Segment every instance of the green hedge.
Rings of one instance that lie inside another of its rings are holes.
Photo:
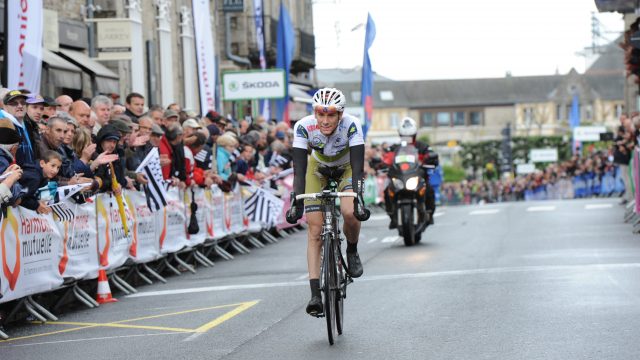
[[[447,165],[443,165],[444,178],[444,182],[459,182],[466,179],[466,175],[464,168]]]

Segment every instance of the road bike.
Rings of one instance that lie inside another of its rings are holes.
[[[321,237],[322,242],[321,259],[320,288],[323,295],[323,313],[317,317],[326,317],[329,343],[333,345],[337,336],[342,334],[344,322],[344,306],[343,301],[346,297],[347,285],[353,281],[349,273],[347,265],[341,249],[343,239],[339,226],[340,212],[335,200],[346,197],[357,197],[355,192],[337,192],[338,180],[341,174],[333,174],[329,178],[328,184],[322,192],[316,193],[301,194],[296,196],[296,200],[307,199],[321,200],[321,210],[324,215]]]

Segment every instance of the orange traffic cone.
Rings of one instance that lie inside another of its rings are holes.
[[[116,302],[119,300],[113,298],[111,292],[107,276],[105,270],[99,270],[98,285],[96,299],[96,301],[100,304]]]

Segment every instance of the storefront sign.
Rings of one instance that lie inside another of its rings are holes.
[[[243,12],[244,10],[243,0],[223,0],[223,3],[222,8],[224,12]]]
[[[130,60],[132,57],[131,53],[132,45],[132,41],[131,20],[127,19],[109,19],[107,20],[97,21],[97,47],[99,60]]]
[[[58,22],[59,30],[59,44],[64,46],[73,48],[78,49],[88,49],[88,34],[86,24],[69,20],[61,20]]]

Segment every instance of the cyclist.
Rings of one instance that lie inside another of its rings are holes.
[[[357,118],[344,113],[345,97],[340,90],[333,88],[322,88],[315,93],[312,104],[314,113],[299,120],[294,127],[294,136],[292,153],[294,170],[294,194],[322,192],[328,181],[319,171],[320,167],[333,167],[345,170],[339,181],[338,191],[347,192],[355,192],[359,195],[352,201],[341,201],[341,212],[344,219],[343,231],[347,239],[347,258],[349,273],[354,278],[360,277],[364,271],[357,250],[361,221],[366,221],[371,213],[364,207],[363,194],[364,187],[363,174],[365,149],[362,129]],[[306,309],[307,313],[316,317],[323,312],[322,300],[320,294],[319,278],[320,274],[321,232],[323,217],[319,200],[296,200],[292,199],[292,205],[286,216],[288,222],[295,223],[302,217],[304,210],[307,214],[308,237],[307,260],[311,291],[311,298]]]
[[[426,143],[416,140],[417,132],[417,128],[415,120],[409,117],[402,118],[398,131],[401,141],[405,141],[407,144],[412,145],[417,149],[420,163],[428,165],[438,166],[439,161],[438,154],[432,150]],[[430,224],[433,224],[433,216],[436,207],[434,190],[429,181],[429,176],[425,170],[424,176],[427,189],[426,194],[426,201],[427,209],[430,214]],[[395,202],[391,200],[389,193],[389,186],[384,190],[386,211],[390,218],[389,229],[397,228],[397,219]],[[399,146],[397,146],[385,156],[384,160],[386,166],[392,166],[395,152],[397,151]]]

